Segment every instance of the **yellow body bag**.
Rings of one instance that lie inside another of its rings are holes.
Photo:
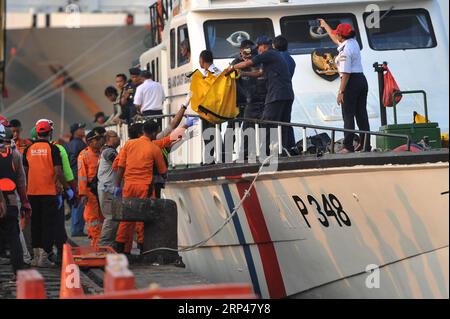
[[[197,69],[192,75],[190,88],[192,96],[191,101],[191,108],[202,118],[211,123],[218,124],[233,119],[239,114],[239,110],[236,104],[236,80],[234,72],[227,76],[224,71],[216,77],[212,73],[208,72],[206,77]]]

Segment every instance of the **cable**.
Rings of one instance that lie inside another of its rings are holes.
[[[232,219],[241,207],[246,199],[248,198],[253,187],[258,178],[262,172],[264,167],[274,155],[271,155],[264,160],[259,169],[252,182],[247,190],[245,190],[244,195],[238,204],[233,210],[230,215],[218,229],[205,239],[193,245],[189,246],[180,249],[176,249],[165,247],[155,248],[144,252],[140,255],[145,255],[155,251],[164,250],[176,252],[184,252],[194,250],[201,247],[207,242],[218,234]]]
[[[93,46],[84,52],[76,58],[70,63],[66,66],[61,69],[42,83],[37,86],[18,100],[8,107],[15,107],[16,105],[25,103],[31,96],[31,101],[35,92],[39,91],[65,72],[67,72],[69,68],[83,58],[92,51],[98,48],[101,44],[107,40],[117,32],[120,28],[116,28]],[[38,95],[42,93],[42,91],[38,93]]]
[[[135,49],[142,44],[138,43],[117,55],[113,58],[101,64],[95,68],[84,74],[76,80],[70,81],[72,82],[65,83],[62,87],[66,88],[72,85],[78,81],[80,81],[87,77],[119,58],[131,51]],[[51,91],[45,95],[39,98],[32,102],[21,107],[16,108],[10,112],[7,111],[12,107],[8,107],[4,112],[6,116],[13,116],[26,110],[54,95],[60,92],[61,87],[57,90]]]

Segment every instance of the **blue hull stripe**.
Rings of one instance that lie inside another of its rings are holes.
[[[243,249],[245,258],[246,260],[252,283],[255,293],[259,296],[261,296],[261,292],[256,271],[250,248],[248,244],[246,244],[244,234],[237,214],[236,213],[232,219],[237,235],[239,242]],[[222,184],[223,191],[225,196],[230,214],[234,208],[234,204],[230,189],[227,184]]]

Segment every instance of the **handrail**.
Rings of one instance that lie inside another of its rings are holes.
[[[399,96],[410,94],[422,94],[424,99],[424,104],[425,118],[427,123],[428,121],[428,112],[427,95],[425,91],[423,90],[410,90],[408,91],[397,91],[393,93],[393,105],[394,119],[394,123],[397,124],[397,106],[396,97]]]
[[[331,142],[330,153],[334,154],[335,137],[335,133],[338,132],[360,134],[365,134],[365,138],[363,144],[365,150],[370,136],[370,135],[392,137],[405,139],[406,143],[406,150],[410,152],[411,141],[409,135],[369,131],[359,130],[354,130],[336,127],[318,125],[302,123],[290,123],[278,121],[274,121],[246,118],[236,118],[229,121],[232,122],[250,122],[255,124],[255,129],[262,125],[278,126],[278,132],[280,132],[282,126],[286,127],[301,128],[303,136],[303,153],[307,153],[307,137],[306,130],[311,129],[331,132]],[[159,119],[173,117],[177,114],[172,113],[168,114],[156,115],[148,116],[144,116],[139,120],[136,123],[145,121],[151,119]],[[255,141],[258,146],[259,143],[259,130],[257,129]],[[279,154],[281,154],[283,149],[282,148],[281,138],[279,136]],[[216,129],[215,135],[215,140],[217,140],[217,134],[221,132]],[[188,116],[196,117],[200,117],[198,114],[191,114]],[[219,158],[219,152],[217,152],[215,158]],[[216,128],[220,125],[221,124],[216,124]]]
[[[181,93],[183,94],[178,94],[167,96],[166,95],[165,100],[170,99],[176,98],[179,97],[187,96],[189,94],[187,93]]]
[[[358,130],[354,130],[329,126],[323,126],[311,124],[301,123],[290,123],[278,121],[272,121],[256,119],[248,118],[236,118],[229,121],[232,122],[249,122],[257,124],[266,124],[280,126],[297,127],[302,128],[319,130],[335,132],[345,132],[357,134],[363,134],[370,135],[391,137],[404,138],[406,141],[408,152],[410,149],[410,139],[409,135],[369,131]],[[143,117],[145,120],[150,119],[157,119],[161,118],[172,117],[176,115],[172,113],[170,114],[156,115]],[[197,114],[193,114],[188,116],[197,117],[201,117]]]

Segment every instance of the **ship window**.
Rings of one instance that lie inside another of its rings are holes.
[[[155,60],[152,60],[151,67],[152,79],[155,80],[156,80],[155,71],[156,70],[155,67]]]
[[[365,13],[364,18],[370,47],[374,50],[401,50],[408,49],[431,48],[436,46],[437,44],[434,32],[429,13],[423,9],[414,9],[410,10],[394,10],[389,12],[385,11],[380,12],[380,20],[378,26],[369,28],[369,22],[374,23],[370,17],[371,13]]]
[[[157,56],[156,61],[156,75],[154,75],[154,77],[158,83],[159,81],[159,59]]]
[[[272,20],[266,18],[262,19],[238,19],[216,20],[209,20],[204,23],[204,28],[206,43],[208,50],[212,51],[215,58],[234,58],[239,56],[239,47],[241,42],[246,39],[249,39],[255,42],[256,38],[263,35],[273,38],[274,33]]]
[[[322,18],[334,29],[341,23],[347,23],[351,24],[357,34],[357,39],[361,48],[362,48],[362,44],[359,35],[356,17],[352,14],[318,14],[316,15],[308,15],[290,16],[282,17],[280,21],[282,35],[287,39],[289,44],[288,49],[290,54],[311,54],[314,50],[324,48],[336,48],[336,44],[332,41],[324,29],[310,25],[310,21],[313,21]]]
[[[172,69],[175,68],[176,64],[176,60],[175,43],[175,29],[171,29],[170,32],[170,65]]]
[[[190,62],[191,54],[187,25],[183,25],[183,26],[178,27],[178,67],[188,63]]]

